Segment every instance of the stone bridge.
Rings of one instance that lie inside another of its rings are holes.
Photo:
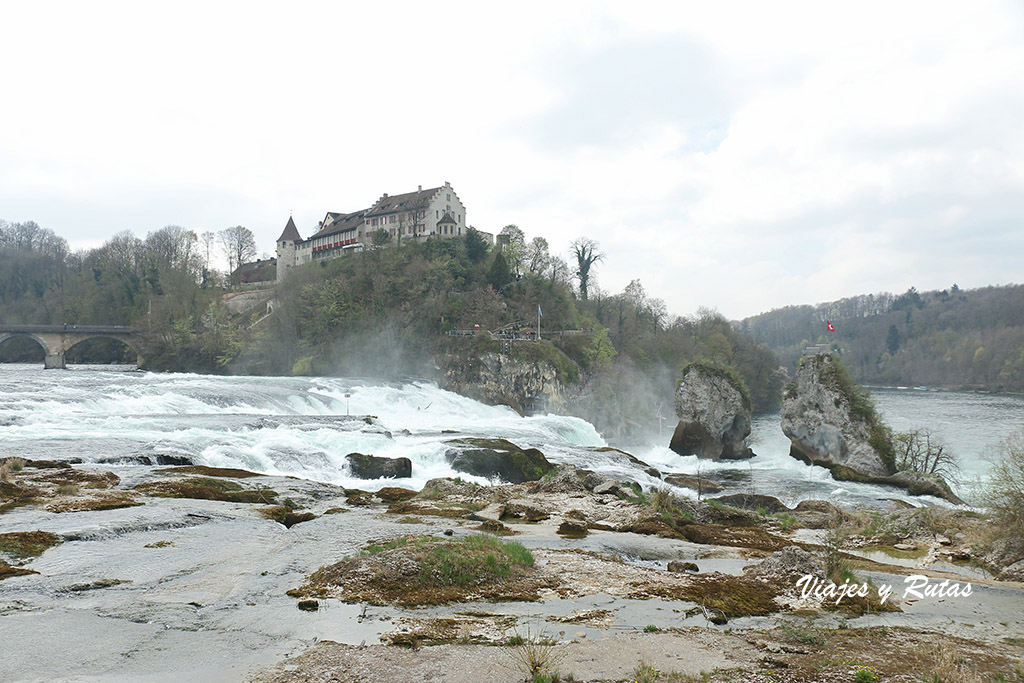
[[[42,347],[45,353],[44,365],[46,369],[65,368],[65,353],[75,345],[88,339],[101,337],[117,339],[128,346],[137,354],[137,364],[141,366],[144,362],[142,347],[142,331],[134,328],[119,326],[62,325],[0,325],[0,344],[12,337],[23,336],[32,338]]]

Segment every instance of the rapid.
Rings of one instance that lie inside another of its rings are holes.
[[[145,373],[127,367],[79,366],[67,371],[45,371],[34,365],[0,365],[0,453],[32,459],[61,459],[84,463],[122,465],[171,457],[207,465],[239,468],[370,490],[390,484],[419,489],[431,478],[453,477],[488,482],[453,470],[445,457],[448,441],[461,437],[505,438],[522,447],[539,448],[551,462],[568,464],[636,482],[647,488],[667,485],[611,450],[599,450],[609,444],[590,423],[578,418],[548,414],[523,417],[505,406],[489,406],[442,389],[425,379],[394,382],[352,378],[220,376]],[[879,499],[901,498],[917,504],[940,501],[915,499],[888,488],[833,480],[825,468],[809,466],[789,456],[789,441],[780,431],[778,414],[755,416],[751,445],[757,456],[749,461],[716,463],[680,456],[667,448],[673,425],[666,423],[660,435],[655,427],[648,444],[624,448],[663,473],[703,474],[725,485],[726,491],[771,494],[788,504],[811,497],[843,504],[870,505]],[[1024,421],[1024,400],[1019,397],[884,390],[872,394],[885,418],[896,430],[930,427],[958,457],[963,471],[958,491],[968,499],[984,487],[993,446]],[[356,452],[386,457],[409,457],[413,474],[409,479],[365,481],[352,476],[345,455]]]

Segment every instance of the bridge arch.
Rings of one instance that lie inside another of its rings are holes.
[[[65,358],[74,349],[78,348],[81,352],[81,345],[86,344],[95,340],[111,340],[115,341],[131,350],[136,356],[136,364],[140,366],[143,362],[143,354],[139,347],[139,341],[119,335],[101,334],[92,334],[72,341],[64,346],[64,352]],[[71,361],[74,362],[83,362],[81,361]]]
[[[23,338],[30,339],[36,343],[40,348],[45,358],[50,352],[49,348],[45,342],[36,335],[32,333],[14,332],[0,332],[0,347],[9,340],[19,338]]]
[[[0,344],[14,336],[27,336],[38,342],[45,352],[44,368],[65,368],[65,353],[80,342],[95,338],[109,338],[121,342],[134,351],[137,357],[137,364],[141,366],[144,362],[141,332],[133,328],[117,326],[60,326],[27,325],[23,326],[0,326]]]

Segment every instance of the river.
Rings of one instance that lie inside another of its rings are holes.
[[[615,456],[593,450],[608,444],[591,424],[578,418],[550,415],[523,417],[506,407],[488,406],[421,381],[402,383],[343,378],[241,377],[145,373],[125,367],[76,366],[66,371],[44,371],[36,365],[0,365],[0,454],[36,459],[70,459],[92,463],[123,463],[139,456],[167,455],[187,458],[198,464],[241,468],[373,490],[389,484],[419,488],[432,477],[455,476],[474,479],[451,469],[445,458],[447,440],[463,436],[506,438],[523,447],[537,447],[553,462],[566,462],[614,476],[627,477],[648,487],[665,485]],[[780,431],[778,414],[755,416],[751,443],[758,456],[746,462],[714,463],[677,455],[661,444],[633,450],[633,454],[664,472],[701,473],[723,481],[728,491],[772,494],[791,504],[805,498],[822,498],[842,504],[870,505],[885,497],[915,500],[889,488],[834,481],[826,469],[806,465],[788,456],[788,440]],[[896,431],[928,426],[959,457],[963,471],[958,491],[970,501],[983,488],[990,465],[984,456],[996,443],[1024,423],[1024,399],[1018,397],[902,390],[875,390],[872,395],[886,420]],[[390,457],[408,456],[414,465],[411,479],[367,481],[351,477],[345,455],[354,452]],[[355,420],[345,416],[375,416],[370,420]]]

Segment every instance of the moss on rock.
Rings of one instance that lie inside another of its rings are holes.
[[[318,518],[315,514],[310,512],[300,513],[295,512],[292,508],[286,505],[277,505],[261,508],[258,512],[264,517],[279,523],[288,528],[300,523],[312,520]]]
[[[15,576],[35,574],[39,574],[36,571],[12,566],[1,560],[0,561],[0,580]]]
[[[41,555],[46,550],[61,543],[62,539],[57,535],[49,532],[39,531],[13,532],[0,534],[0,551],[16,557],[29,557]]]
[[[199,477],[172,481],[146,482],[135,486],[134,489],[155,497],[184,498],[246,503],[254,503],[275,504],[278,494],[270,488],[262,488],[255,490],[247,490],[237,483],[219,479]]]
[[[157,470],[162,474],[187,474],[200,475],[208,477],[233,478],[237,479],[264,476],[264,475],[246,470],[233,468],[225,468],[213,467],[202,465],[190,465]]]

